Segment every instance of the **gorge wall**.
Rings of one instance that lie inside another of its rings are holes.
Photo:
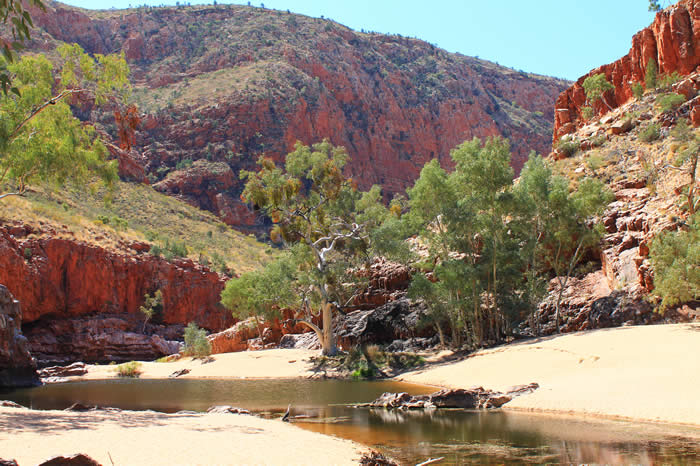
[[[0,226],[0,280],[21,303],[24,312],[22,322],[31,352],[42,362],[60,363],[78,361],[126,360],[157,357],[178,351],[170,342],[181,338],[181,328],[192,321],[211,331],[223,330],[233,323],[232,315],[220,305],[220,294],[226,278],[188,259],[176,259],[170,262],[145,252],[141,243],[126,245],[120,253],[66,237],[49,225],[40,229],[27,225],[16,224]],[[163,295],[163,313],[142,332],[143,316],[139,309],[146,293],[152,294],[159,288]]]
[[[449,150],[468,138],[501,135],[512,139],[516,172],[523,165],[531,149],[543,153],[550,152],[554,99],[570,82],[504,68],[492,62],[450,53],[414,38],[357,32],[331,21],[261,8],[232,5],[158,8],[144,7],[129,10],[87,11],[50,1],[46,13],[36,12],[36,24],[44,30],[33,39],[33,49],[51,50],[57,41],[76,42],[91,53],[124,52],[133,72],[134,100],[147,114],[137,138],[142,163],[156,188],[220,215],[228,224],[255,228],[256,219],[238,199],[242,186],[237,174],[240,169],[254,169],[257,157],[263,153],[279,160],[299,141],[309,145],[327,138],[334,144],[345,146],[351,158],[348,169],[363,189],[379,183],[388,197],[412,184],[424,164],[433,157],[449,164]],[[222,181],[219,168],[208,174],[199,169],[188,182],[189,164],[197,160],[230,166],[230,175]],[[109,119],[93,116],[111,130]]]
[[[700,66],[700,0],[681,0],[676,4],[656,14],[653,24],[634,35],[632,42],[632,46],[628,54],[615,62],[597,68],[578,79],[576,83],[561,94],[556,101],[555,108],[553,141],[557,141],[563,135],[572,133],[585,124],[580,112],[586,104],[586,97],[582,84],[587,77],[603,73],[615,89],[605,94],[606,101],[614,108],[626,103],[633,95],[631,87],[633,83],[643,83],[649,61],[654,58],[658,66],[659,75],[677,72],[682,75],[688,75]],[[600,101],[593,106],[597,114],[605,113],[608,109]]]

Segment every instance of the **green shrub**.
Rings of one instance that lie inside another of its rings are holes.
[[[24,248],[23,254],[25,259],[28,260],[29,260],[32,258],[33,252],[31,248]]]
[[[631,85],[631,89],[635,98],[639,99],[643,96],[644,90],[644,89],[641,83],[637,82],[636,82]]]
[[[594,154],[593,154],[588,157],[586,162],[589,169],[593,171],[594,172],[601,168],[603,165],[603,159],[600,155]]]
[[[141,367],[141,363],[134,361],[132,361],[127,363],[121,364],[116,367],[117,376],[121,377],[138,378],[142,374]]]
[[[657,87],[658,81],[658,67],[656,62],[653,58],[648,62],[645,77],[645,85],[647,90],[654,89]]]
[[[177,162],[175,169],[180,170],[188,168],[192,166],[193,162],[191,159],[187,158]]]
[[[684,95],[673,93],[664,94],[656,98],[656,104],[662,112],[667,112],[684,103],[686,99]]]
[[[125,231],[128,227],[128,220],[122,218],[118,216],[114,216],[110,218],[110,222],[113,226],[117,230]]]
[[[682,77],[676,70],[672,73],[663,75],[663,76],[660,82],[660,87],[665,88],[667,88],[678,82],[682,79]]]
[[[558,151],[564,154],[568,157],[570,157],[577,153],[580,149],[580,142],[575,139],[561,138],[558,143],[556,147]]]
[[[654,293],[662,299],[660,308],[661,312],[671,306],[691,301],[700,298],[700,249],[700,216],[697,215],[689,221],[689,227],[687,231],[665,232],[656,236],[652,242],[650,250],[650,256],[654,271]]]
[[[193,321],[185,328],[184,335],[184,345],[183,354],[187,356],[191,356],[199,358],[207,356],[211,354],[211,346],[207,338],[207,331],[199,328]]]
[[[639,139],[644,142],[649,143],[659,139],[660,135],[660,129],[659,125],[655,123],[651,123],[641,130],[639,134]]]
[[[603,145],[607,141],[607,137],[604,133],[599,135],[595,136],[590,139],[590,142],[593,147],[599,147]]]
[[[594,116],[594,112],[592,108],[593,107],[587,106],[582,108],[581,113],[581,114],[585,120],[589,120]]]

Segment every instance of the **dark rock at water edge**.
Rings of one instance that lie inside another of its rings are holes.
[[[26,338],[22,335],[21,326],[22,314],[20,304],[4,285],[0,285],[0,387],[26,387],[39,385],[40,381],[36,371],[36,364],[29,351],[29,346]]]
[[[61,377],[82,376],[88,373],[86,364],[82,362],[76,362],[67,366],[52,366],[41,369],[38,373],[42,379],[52,377]]]
[[[178,352],[180,348],[179,342],[166,339],[173,336],[167,327],[157,329],[158,333],[149,333],[145,334],[140,332],[142,323],[131,317],[117,314],[109,315],[102,314],[88,317],[40,320],[25,326],[25,333],[29,341],[29,347],[40,365],[64,365],[79,361],[91,363],[124,362],[135,360],[152,360]]]
[[[505,393],[489,390],[479,387],[468,389],[444,389],[428,395],[419,395],[413,396],[406,393],[395,393],[385,392],[378,398],[370,403],[356,406],[363,407],[394,409],[424,409],[447,408],[472,409],[482,409],[499,408],[513,399],[514,397],[529,393],[540,387],[537,383],[532,383],[513,387]]]
[[[250,414],[251,411],[240,408],[234,407],[227,405],[220,406],[216,406],[210,407],[207,411],[208,414]]]
[[[100,466],[102,465],[90,457],[84,454],[75,454],[71,456],[58,456],[51,458],[44,462],[40,463],[40,466]]]

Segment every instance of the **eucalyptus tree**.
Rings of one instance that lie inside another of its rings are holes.
[[[57,50],[60,56],[57,67],[43,55],[27,55],[6,66],[19,92],[0,96],[0,184],[11,180],[17,189],[0,195],[0,199],[13,195],[23,195],[29,184],[35,180],[50,181],[60,184],[70,180],[82,182],[94,175],[111,184],[116,178],[116,167],[114,162],[107,161],[107,150],[94,127],[79,120],[73,116],[71,105],[95,105],[117,110],[125,105],[131,88],[128,79],[129,69],[123,55],[97,55],[90,57],[77,45],[62,44]]]
[[[370,231],[390,215],[389,210],[381,204],[381,190],[376,185],[366,192],[360,192],[353,180],[342,174],[348,156],[343,148],[332,146],[327,140],[309,147],[297,142],[295,150],[286,156],[284,169],[277,167],[271,159],[263,157],[259,159],[260,170],[256,172],[244,171],[240,176],[247,181],[241,197],[259,208],[274,224],[270,234],[272,240],[293,246],[294,268],[289,284],[299,296],[300,306],[308,317],[301,322],[317,333],[324,355],[334,355],[337,351],[333,330],[333,313],[345,311],[353,302],[362,288],[360,274],[355,273],[370,260],[372,238]],[[251,312],[258,312],[255,299],[237,304]],[[235,278],[227,287],[240,287]],[[320,314],[321,326],[311,321]]]

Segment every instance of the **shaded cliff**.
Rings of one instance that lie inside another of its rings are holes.
[[[354,31],[331,21],[260,8],[233,5],[94,11],[83,10],[51,2],[46,13],[36,13],[36,23],[46,32],[37,35],[33,46],[50,51],[55,40],[76,42],[92,53],[123,51],[133,70],[135,101],[148,115],[136,140],[142,151],[141,161],[153,182],[161,181],[177,167],[185,170],[191,161],[202,159],[229,165],[235,175],[242,168],[251,169],[261,153],[280,159],[299,140],[307,144],[327,138],[334,144],[346,147],[351,158],[348,170],[364,188],[380,183],[388,196],[402,191],[414,181],[425,162],[436,157],[447,162],[450,149],[466,139],[499,134],[511,138],[515,152],[513,164],[518,171],[530,150],[549,153],[553,118],[552,102],[569,82],[508,69],[484,60],[449,53],[417,39]],[[228,224],[253,226],[255,221],[238,199],[242,184],[235,176],[226,184],[209,183],[204,192],[192,182],[159,184],[159,189],[223,216]]]
[[[633,83],[643,83],[649,61],[655,59],[660,74],[668,74],[676,72],[682,75],[688,75],[700,65],[700,0],[681,0],[677,4],[657,13],[654,23],[633,36],[631,49],[627,55],[612,63],[595,69],[578,79],[576,83],[560,95],[556,101],[553,140],[557,141],[563,135],[572,133],[585,124],[584,120],[581,116],[581,110],[586,104],[586,99],[582,84],[587,77],[603,73],[615,89],[605,94],[606,101],[614,108],[618,107],[631,99],[633,95],[631,87]],[[597,114],[605,113],[607,109],[600,101],[594,105]]]

